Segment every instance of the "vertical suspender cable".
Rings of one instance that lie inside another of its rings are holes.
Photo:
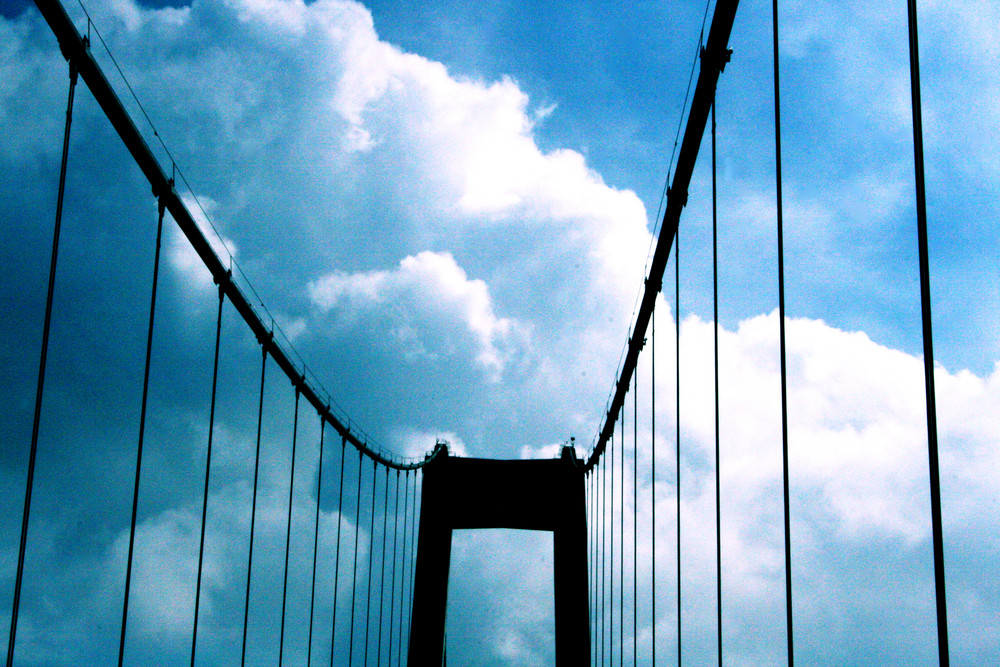
[[[782,433],[784,538],[786,604],[787,648],[789,667],[794,667],[792,601],[791,549],[790,542],[788,443],[786,346],[785,329],[784,270],[783,261],[783,217],[780,116],[779,40],[778,31],[778,0],[772,0],[773,32],[773,53],[776,165],[777,244],[779,308],[779,333]]]
[[[307,651],[307,667],[311,666],[311,651],[313,628],[315,592],[316,569],[318,550],[318,529],[320,514],[320,507],[322,483],[322,469],[324,449],[325,423],[324,418],[320,414],[321,426],[321,433],[317,480],[317,490],[316,509],[314,527],[314,546],[311,589],[310,600],[310,614]]]
[[[921,305],[929,463],[929,472],[932,518],[939,663],[944,667],[950,663],[947,624],[947,601],[946,596],[938,448],[930,286],[928,238],[925,189],[919,62],[919,51],[916,4],[915,0],[908,0],[908,24],[914,145],[915,178],[921,293]]]
[[[608,568],[611,575],[610,587],[611,597],[611,605],[608,610],[608,629],[609,633],[608,650],[608,665],[615,665],[615,441],[611,440],[611,564]]]
[[[621,424],[620,480],[619,534],[619,580],[620,602],[619,625],[619,664],[624,667],[624,646],[625,642],[624,633],[625,588],[624,584],[625,578],[624,540],[625,496],[625,463],[626,441],[625,433],[626,419],[625,409],[623,405]]]
[[[601,466],[602,489],[601,532],[601,622],[601,666],[605,664],[604,657],[605,653],[606,627],[605,623],[607,570],[606,566],[607,556],[607,549],[605,545],[607,520],[607,475],[606,466]],[[610,441],[610,448],[613,452],[614,438],[612,433]],[[602,457],[602,464],[604,460]]]
[[[638,503],[638,450],[637,429],[638,419],[637,404],[638,386],[637,382],[638,372],[638,367],[633,377],[633,515],[633,627],[633,664],[637,663],[637,648],[638,574],[638,543],[637,533]]]
[[[284,561],[282,607],[279,644],[279,667],[283,664],[283,646],[287,592],[288,563],[289,559],[294,483],[297,434],[298,411],[300,392],[297,385],[295,391],[295,402],[293,426],[292,458],[290,471],[289,494]]]
[[[203,566],[204,542],[210,474],[215,411],[219,353],[221,334],[221,321],[225,291],[220,283],[219,290],[219,299],[213,373],[209,426],[206,459],[206,465],[201,524],[195,607],[190,665],[193,667],[195,662],[196,645],[200,604],[200,594]]]
[[[600,628],[601,608],[605,601],[601,593],[601,504],[601,470],[597,465],[590,469],[594,476],[594,647],[593,654],[595,667],[600,664],[600,649],[599,640],[601,636]]]
[[[594,547],[595,559],[595,665],[603,665],[605,587],[605,558],[606,554],[605,543],[606,479],[604,471],[605,467],[604,463],[606,459],[602,457],[599,465],[595,465],[593,469],[595,474],[595,543]]]
[[[253,555],[256,506],[260,453],[262,414],[264,395],[264,385],[267,360],[267,347],[262,344],[262,360],[259,403],[253,488],[248,560],[243,629],[241,660],[241,666],[245,664],[246,643]]]
[[[389,468],[385,467],[385,476],[382,533],[383,540],[382,544],[381,567],[379,590],[379,621],[376,660],[377,664],[381,664],[382,631],[383,623],[384,597],[385,568],[387,533],[388,502],[389,494]]]
[[[18,560],[11,618],[6,666],[11,667],[13,662],[21,590],[35,466],[47,356],[61,224],[71,123],[75,88],[78,76],[76,65],[70,61],[70,79],[57,200],[49,278],[45,312],[31,441],[30,445],[25,498],[20,537]]]
[[[363,665],[367,667],[368,663],[369,631],[371,612],[371,589],[373,570],[374,538],[375,506],[376,500],[377,478],[377,463],[373,461],[373,466],[371,510],[369,537],[368,569],[366,603],[364,658]]]
[[[593,665],[597,665],[598,656],[597,651],[598,627],[597,623],[599,610],[598,579],[598,528],[599,524],[598,511],[598,498],[597,469],[592,468],[588,473],[590,481],[591,525],[590,538],[591,566],[590,579],[592,592],[591,597],[591,607],[592,649],[591,654]]]
[[[723,659],[722,648],[722,581],[721,558],[721,502],[720,479],[720,436],[719,397],[719,335],[717,245],[717,196],[716,173],[716,105],[713,99],[711,124],[712,176],[712,204],[713,294],[714,358],[715,446],[715,463],[716,545],[717,585],[717,639],[718,663],[721,667]]]
[[[680,419],[680,338],[681,334],[679,308],[679,230],[675,238],[675,372],[676,382],[675,387],[676,413],[675,424],[676,428],[675,441],[676,490],[677,578],[677,645],[678,665],[682,665],[682,573],[681,550],[681,470],[680,447],[681,436]]]
[[[608,487],[608,477],[606,471],[605,458],[601,457],[601,465],[594,468],[599,476],[597,487],[600,494],[600,503],[601,507],[599,516],[597,556],[600,560],[599,573],[601,584],[600,625],[601,651],[601,665],[604,666],[604,611],[607,588],[607,582],[605,577],[607,557],[607,549],[605,545],[605,535],[607,531]]]
[[[588,580],[588,641],[591,647],[590,654],[591,658],[590,662],[592,666],[594,659],[594,631],[593,616],[594,612],[593,545],[593,528],[594,524],[593,505],[593,479],[591,471],[585,471],[587,514],[587,550],[588,568],[587,572]]]
[[[592,657],[595,667],[599,664],[599,647],[598,642],[601,635],[599,622],[603,599],[601,592],[602,535],[601,528],[601,501],[600,468],[596,466],[591,469],[592,480],[593,510],[593,543],[592,547],[593,557],[593,645]]]
[[[154,327],[154,322],[163,221],[165,207],[162,199],[158,200],[158,218],[151,292],[143,386],[141,405],[136,467],[133,496],[124,598],[120,635],[118,662],[119,667],[123,662],[128,615],[136,520],[140,484],[145,425],[148,399],[149,374]]]
[[[392,640],[395,633],[395,622],[396,576],[397,546],[398,536],[399,500],[399,471],[397,468],[396,474],[394,513],[393,549],[391,582],[390,593],[390,621],[389,644],[389,652],[387,664],[391,666],[393,646]]]
[[[603,500],[602,473],[601,466],[596,465],[592,468],[594,472],[595,508],[595,541],[594,545],[595,563],[594,571],[595,593],[594,626],[594,665],[603,665],[603,609],[604,601],[603,588]]]
[[[346,436],[342,435],[342,445],[337,512],[338,517],[337,526],[336,549],[334,573],[335,574],[333,598],[333,606],[331,626],[331,638],[330,667],[333,667],[336,641],[336,618],[338,602],[339,586],[339,561],[341,537],[343,498],[343,487],[346,452]]]
[[[409,577],[410,585],[410,590],[407,625],[407,652],[410,642],[410,633],[412,626],[414,571],[416,555],[416,539],[419,528],[419,513],[422,501],[422,484],[418,484],[419,476],[419,471],[415,471],[414,476],[414,498],[413,517],[411,521],[411,534],[410,573]],[[418,486],[421,491],[418,493]]]
[[[656,382],[655,339],[655,307],[651,314],[651,453],[651,664],[655,665],[656,659],[656,536],[657,529],[656,522],[656,448],[656,428],[655,424],[656,404],[655,392]]]
[[[359,449],[359,462],[357,482],[356,515],[356,519],[354,529],[355,534],[354,549],[354,559],[352,579],[351,610],[351,617],[349,637],[349,644],[348,665],[353,665],[353,650],[354,628],[356,613],[357,568],[361,514],[361,498],[362,474],[364,457]]]
[[[404,575],[408,583],[409,591],[405,597],[406,607],[404,619],[405,635],[405,640],[401,645],[400,651],[401,655],[408,655],[408,651],[412,619],[412,603],[414,583],[413,572],[413,565],[416,555],[416,545],[417,519],[418,511],[417,506],[419,495],[418,489],[419,471],[414,470],[413,491],[411,512],[409,545],[411,553],[405,562]]]
[[[401,664],[401,658],[403,654],[403,628],[405,616],[405,608],[407,585],[407,581],[406,577],[408,522],[410,477],[408,468],[405,473],[404,494],[404,516],[402,546],[401,563],[401,580],[400,584],[401,588],[398,635],[398,639],[397,666]]]

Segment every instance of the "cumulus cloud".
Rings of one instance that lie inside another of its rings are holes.
[[[934,603],[930,574],[919,562],[930,558],[930,515],[921,359],[878,344],[861,332],[842,331],[817,320],[794,318],[788,324],[792,557],[799,651],[816,659],[864,646],[876,652],[886,638],[882,631],[859,630],[858,619],[874,617],[887,629],[932,626]],[[783,648],[784,562],[781,520],[781,451],[777,311],[742,322],[735,330],[720,329],[722,534],[726,651],[736,663],[754,664],[780,659]],[[714,630],[715,561],[714,406],[712,375],[712,324],[693,316],[684,320],[681,331],[681,507],[685,642],[693,653],[710,652]],[[997,497],[998,484],[985,479],[1000,448],[1000,432],[981,418],[998,410],[997,372],[987,378],[937,368],[943,489],[951,520],[946,541],[980,564],[995,563],[994,540],[987,538],[971,548],[958,529],[989,532],[983,517],[967,514],[985,498]],[[652,617],[650,594],[653,514],[652,446],[648,384],[638,400],[638,444],[632,438],[634,414],[627,400],[624,456],[616,430],[613,511],[608,456],[601,473],[588,483],[592,493],[591,520],[603,528],[607,548],[614,523],[615,561],[603,565],[613,576],[617,600],[624,562],[626,626],[631,626],[632,532],[637,524],[640,655],[649,655]],[[675,626],[677,472],[674,459],[675,400],[672,330],[666,331],[657,342],[672,353],[657,359],[656,497],[657,620],[658,651],[674,650]],[[489,623],[497,623],[519,605],[542,604],[550,593],[540,586],[531,599],[495,611]],[[933,632],[906,640],[908,656],[933,651]],[[554,455],[559,444],[522,449],[521,458]],[[952,599],[962,598],[973,581],[952,580]],[[517,645],[510,637],[496,639],[496,650]],[[618,548],[624,502],[624,556]],[[648,354],[639,374],[649,382]],[[484,568],[490,549],[479,553]],[[822,646],[808,638],[823,635]],[[633,481],[638,460],[638,489]]]
[[[224,264],[235,252],[330,393],[398,455],[418,457],[444,438],[454,454],[550,457],[571,434],[584,443],[598,426],[649,246],[648,213],[636,194],[611,186],[583,150],[542,147],[539,122],[558,123],[563,105],[535,107],[524,86],[504,74],[469,76],[380,39],[371,13],[358,2],[198,1],[182,9],[151,10],[125,0],[92,6],[95,19],[177,159],[184,165],[222,236],[197,219]],[[854,149],[837,151],[833,178],[810,188],[788,169],[789,270],[810,313],[789,321],[793,554],[803,636],[823,638],[804,653],[818,661],[844,662],[888,639],[920,656],[928,653],[933,604],[926,581],[928,529],[921,359],[886,344],[905,317],[867,303],[911,284],[889,255],[908,207],[910,153],[859,171]],[[734,663],[765,664],[783,658],[777,316],[753,290],[764,280],[739,265],[730,274],[741,310],[721,329],[723,534],[726,631]],[[948,366],[937,369],[948,546],[960,632],[987,662],[996,655],[995,604],[979,574],[996,572],[997,531],[989,505],[997,496],[999,374]],[[855,145],[861,129],[878,128],[877,145],[903,143],[908,115],[900,45],[883,52],[884,32],[899,27],[879,12],[795,5],[784,45],[793,64],[824,67],[823,94],[799,100],[835,110],[822,122],[793,124],[812,156],[815,136],[833,125]],[[103,561],[59,549],[59,506],[49,505],[32,539],[37,572],[60,573],[25,597],[24,640],[40,663],[116,624],[107,611],[67,621],[75,609],[114,609],[121,580],[127,502],[108,503],[102,490],[81,501],[110,515],[93,537]],[[714,595],[714,432],[710,324],[702,315],[682,322],[681,491],[686,639],[710,656],[714,618],[702,605]],[[48,220],[52,209],[31,199],[48,188],[56,160],[66,67],[35,12],[4,22],[0,157],[19,174],[3,192],[35,218]],[[168,495],[204,450],[178,446],[177,420],[162,420],[153,439],[185,462],[159,461],[171,473],[142,489],[159,503],[139,525],[135,642],[186,644],[197,509],[189,497]],[[492,572],[490,558],[501,551],[515,562],[534,561],[545,544],[485,538],[468,541],[456,553],[472,575],[451,608],[483,606],[488,616],[475,646],[502,663],[546,662],[549,591],[545,565],[514,595],[512,571]],[[639,526],[649,526],[651,492],[656,488],[659,647],[672,636],[674,471],[671,331],[665,302],[658,312],[657,403],[650,405],[648,353],[640,365],[639,434]],[[253,424],[217,424],[216,463],[225,472],[210,496],[210,555],[204,613],[219,655],[229,655],[238,624],[249,488],[243,479]],[[995,53],[993,7],[979,3],[953,39],[948,3],[930,4],[931,46],[962,74],[927,88],[929,105],[960,98],[968,150],[947,153],[965,174],[995,174],[996,154],[983,139],[990,115],[965,110],[995,106],[996,77],[966,53]],[[731,165],[723,174],[724,248],[767,257],[773,244],[771,186],[754,179],[764,137],[728,136]],[[257,627],[274,634],[283,545],[285,468],[274,467],[259,517],[262,561]],[[63,342],[60,368],[82,373],[63,383],[61,397],[123,424],[136,408],[117,348],[106,353],[113,392],[90,391],[100,370],[78,371],[79,348]],[[157,329],[153,414],[195,414],[191,374],[167,374],[194,345]],[[351,468],[343,508],[334,507],[325,481],[319,544],[329,553],[338,526],[345,546],[358,535],[362,562],[377,542],[367,531],[367,494],[358,510]],[[302,621],[316,458],[299,465],[293,530],[294,612]],[[259,356],[251,341],[252,369],[238,367],[245,347],[226,347],[220,398],[234,413],[254,415]],[[132,169],[83,95],[74,136],[98,164]],[[191,299],[212,291],[211,279],[181,234],[170,226],[166,261]],[[147,299],[122,289],[101,293],[100,314],[129,307],[146,317]],[[722,112],[762,115],[752,84],[719,87],[751,98],[719,106]],[[80,432],[46,435],[57,461],[76,460]],[[79,208],[72,216],[102,219],[103,205],[89,190],[70,198]],[[945,152],[941,115],[928,111],[928,145]],[[725,75],[735,80],[762,50],[743,47]],[[649,581],[650,533],[639,530],[640,581]],[[653,440],[644,427],[656,407],[656,481],[648,479]],[[125,439],[79,422],[95,446]],[[640,647],[649,646],[651,609],[640,603]],[[883,55],[894,58],[887,84],[869,75]],[[339,603],[348,604],[349,563],[341,561]],[[711,219],[694,195],[684,222]],[[63,305],[79,322],[96,316],[68,298]],[[269,456],[287,466],[286,432]],[[982,300],[954,302],[995,313],[985,288]],[[818,303],[840,312],[829,325],[817,319]],[[156,315],[161,323],[198,316],[175,310]],[[30,270],[11,253],[5,276]],[[697,244],[695,225],[684,229],[684,253]],[[204,443],[205,418],[184,421]],[[129,257],[140,244],[130,235],[117,241]],[[64,660],[86,664],[96,654],[61,653]],[[325,568],[318,583],[329,597],[333,568]],[[632,455],[627,456],[624,497],[630,500]],[[973,96],[959,81],[972,76],[983,95]],[[842,295],[859,290],[861,306],[848,308]],[[93,591],[93,571],[113,573]],[[72,254],[78,274],[96,272]],[[87,348],[115,347],[93,335]],[[34,327],[35,312],[12,317]]]
[[[449,579],[448,654],[456,659],[473,659],[480,665],[549,665],[555,663],[554,625],[552,533],[512,530],[459,530],[453,532],[451,569]],[[475,600],[473,605],[463,604],[467,600]]]
[[[430,447],[439,441],[447,444],[450,455],[463,457],[469,455],[465,444],[460,436],[454,432],[438,430],[427,430],[412,428],[399,430],[392,438],[392,450],[405,456],[416,458],[428,452]]]
[[[410,357],[446,355],[455,357],[463,347],[471,347],[476,362],[489,372],[500,373],[517,346],[527,344],[527,331],[515,321],[495,314],[488,286],[480,279],[469,280],[466,273],[449,253],[424,252],[403,259],[396,270],[355,273],[334,272],[309,283],[308,290],[311,300],[321,312],[340,311],[350,318],[367,317],[386,311],[392,313],[392,332]],[[463,344],[461,339],[471,339],[471,345]]]
[[[168,225],[170,216],[166,216],[164,224],[167,232],[167,256],[169,264],[180,279],[194,291],[207,291],[213,284],[213,277],[186,237],[176,225]],[[209,216],[217,207],[217,203],[210,198],[202,197],[197,199],[192,195],[184,195],[181,200],[192,215],[198,227],[223,265],[231,267],[237,253],[237,248],[232,240],[220,235]]]

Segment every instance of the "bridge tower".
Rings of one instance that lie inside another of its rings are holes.
[[[441,665],[444,655],[444,641],[452,531],[456,529],[504,528],[553,531],[556,665],[587,665],[590,659],[587,569],[587,526],[584,472],[573,447],[563,447],[560,458],[548,460],[499,460],[451,457],[444,451],[424,467],[422,499],[414,589],[409,660],[410,665]]]

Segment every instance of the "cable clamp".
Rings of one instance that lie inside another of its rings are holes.
[[[682,193],[677,193],[674,188],[668,187],[667,195],[668,207],[676,197],[678,208],[683,208],[687,204],[688,194],[686,191]]]
[[[707,61],[709,67],[713,67],[721,73],[724,72],[726,64],[731,61],[731,57],[733,53],[733,49],[726,49],[718,56],[709,53],[706,47],[701,47],[700,56],[703,61]]]

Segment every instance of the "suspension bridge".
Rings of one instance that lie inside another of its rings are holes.
[[[58,420],[45,382],[55,294],[68,287],[59,282],[60,237],[77,87],[83,82],[150,187],[156,206],[151,275],[143,354],[137,359],[142,379],[134,413],[122,418],[121,431],[135,434],[127,463],[120,460],[107,484],[121,484],[127,469],[130,522],[127,543],[120,544],[120,571],[99,573],[119,582],[117,637],[116,664],[142,664],[150,654],[134,655],[132,620],[140,588],[158,568],[155,556],[146,555],[141,574],[137,564],[144,486],[157,467],[148,457],[156,374],[172,372],[155,364],[158,327],[162,327],[158,293],[165,225],[176,224],[213,280],[214,344],[199,378],[209,387],[202,459],[187,466],[197,477],[176,484],[198,487],[196,567],[188,573],[194,599],[174,606],[191,610],[184,661],[202,665],[208,652],[242,664],[261,660],[258,619],[264,608],[280,608],[280,621],[265,631],[276,637],[277,652],[264,658],[282,664],[439,664],[446,660],[446,625],[452,530],[468,528],[506,528],[550,531],[553,535],[556,662],[561,665],[683,663],[682,607],[681,496],[677,493],[676,532],[665,537],[650,529],[651,553],[639,550],[640,517],[652,512],[651,525],[657,525],[655,490],[640,500],[640,473],[656,479],[656,412],[640,415],[639,395],[657,391],[655,374],[640,378],[643,357],[655,369],[657,304],[664,303],[668,261],[677,255],[679,232],[697,159],[711,162],[713,226],[716,218],[716,91],[734,53],[728,48],[739,2],[719,0],[700,46],[690,100],[653,252],[604,417],[585,456],[568,440],[558,459],[507,461],[458,457],[440,440],[423,457],[407,458],[378,445],[348,417],[301,358],[240,270],[204,229],[202,204],[180,190],[188,185],[173,162],[137,128],[136,110],[94,56],[97,25],[77,25],[58,0],[36,0],[36,6],[55,36],[69,72],[60,171],[30,443],[6,442],[7,456],[26,456],[23,499],[6,664],[61,664],[58,655],[39,655],[45,630],[22,614],[31,594],[24,586],[24,570],[32,568],[32,540],[49,539],[31,513],[38,503],[34,475],[46,456],[47,420]],[[950,664],[931,322],[916,3],[910,0],[908,17],[914,165],[922,309],[922,329],[938,661]],[[219,376],[232,366],[225,349],[248,337],[256,354],[231,354],[257,377],[255,399],[242,397],[255,433],[252,475],[244,481],[246,506],[221,510],[211,491],[221,456],[232,456],[215,416],[226,388]],[[778,2],[772,5],[777,213],[783,484],[782,520],[786,650],[781,659],[794,665],[795,639],[786,370]],[[656,542],[676,537],[676,653],[660,650],[658,617],[669,612],[657,582]],[[262,491],[279,457],[287,458],[287,484],[280,539],[273,539],[274,516],[262,516]],[[715,326],[715,572],[723,573],[718,423],[718,330]],[[245,551],[209,554],[213,516],[216,528],[227,520],[246,529]],[[239,589],[219,592],[211,565],[220,558],[237,559],[247,567]],[[205,618],[207,604],[235,613],[242,633],[221,635]],[[723,663],[723,587],[720,573],[716,589],[717,657]],[[677,373],[677,414],[680,410],[680,318],[674,309],[674,342]],[[294,513],[309,513],[308,540],[293,542]],[[260,578],[264,561],[280,562],[281,581]],[[266,414],[268,392],[285,392],[276,416]],[[278,431],[284,444],[278,453],[261,450]],[[649,429],[655,449],[646,461],[640,443]],[[676,418],[673,439],[680,462],[681,420]],[[296,483],[311,480],[315,468],[315,487],[305,496]],[[121,495],[124,491],[93,488],[79,493]],[[309,585],[288,587],[290,576]]]

